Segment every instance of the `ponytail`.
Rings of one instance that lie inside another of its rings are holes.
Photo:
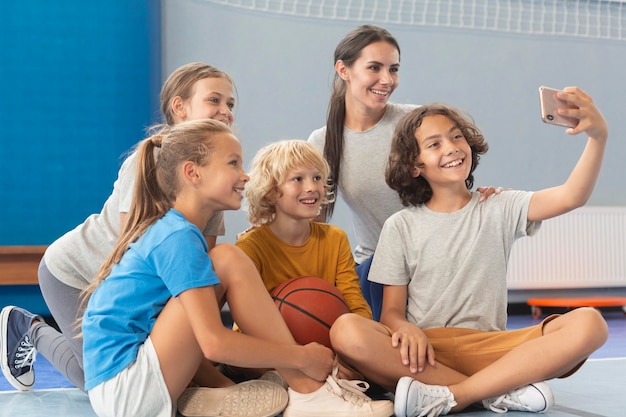
[[[334,194],[337,195],[341,168],[341,160],[343,155],[344,141],[343,135],[344,131],[346,109],[345,106],[345,83],[335,74],[335,80],[328,111],[324,149],[324,156],[328,163],[330,168],[329,183]],[[324,208],[325,221],[329,221],[334,211],[335,201],[333,198]]]
[[[118,241],[112,253],[99,269],[94,280],[84,291],[85,300],[109,274],[114,265],[119,263],[129,246],[143,235],[149,227],[166,214],[172,207],[180,188],[177,168],[185,161],[191,161],[201,166],[206,166],[209,162],[213,142],[218,134],[226,133],[231,134],[231,129],[221,122],[209,119],[184,122],[175,126],[158,129],[156,133],[141,142],[136,150],[137,164],[133,197],[127,219]]]

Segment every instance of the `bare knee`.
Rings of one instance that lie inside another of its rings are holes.
[[[590,341],[594,341],[597,346],[596,349],[603,345],[608,338],[608,325],[599,310],[592,308],[581,308],[579,312],[580,318],[579,316],[580,325],[586,332],[589,336]]]
[[[209,256],[211,259],[213,265],[216,270],[223,267],[227,267],[234,260],[239,256],[243,254],[245,257],[245,254],[238,248],[234,245],[229,243],[224,243],[215,246],[214,248],[209,251]]]
[[[229,243],[224,243],[215,246],[209,253],[213,267],[221,282],[226,288],[236,280],[246,280],[252,278],[258,277],[258,272],[252,261],[241,249],[234,245]]]
[[[353,313],[349,313],[341,316],[336,320],[330,330],[330,338],[332,346],[335,352],[345,357],[349,357],[355,355],[364,346],[368,345],[367,339],[369,334],[367,329],[371,329],[371,323],[376,323],[370,320]]]
[[[544,329],[545,333],[556,331],[569,330],[568,334],[570,335],[568,343],[590,353],[602,346],[606,341],[608,337],[608,326],[601,313],[597,309],[584,307],[573,310],[563,315],[552,322],[548,323]]]
[[[335,351],[341,350],[345,345],[349,341],[350,337],[348,333],[353,331],[354,327],[353,322],[358,319],[358,315],[351,313],[342,315],[337,318],[331,327],[330,332],[330,336],[331,342]]]

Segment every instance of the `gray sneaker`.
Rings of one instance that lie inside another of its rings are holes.
[[[235,417],[245,416],[250,417],[274,417],[283,411],[287,405],[288,401],[287,391],[277,384],[268,381],[250,380],[229,387],[219,388],[209,388],[199,387],[187,388],[179,398],[177,404],[178,412],[185,417],[210,416]]]
[[[21,308],[13,306],[8,306],[3,308],[0,314],[0,343],[1,351],[0,364],[4,375],[8,382],[17,389],[23,391],[29,390],[33,386],[35,379],[33,364],[36,358],[36,351],[28,335],[28,331],[34,319],[44,320],[39,316],[35,315]]]
[[[396,417],[424,417],[422,416],[435,417],[446,414],[457,404],[452,393],[446,386],[430,385],[424,384],[410,377],[404,376],[397,382],[394,401],[394,412]]]
[[[271,370],[266,372],[258,379],[265,381],[271,382],[276,384],[280,386],[284,389],[286,390],[288,389],[288,385],[287,383],[278,372],[274,370]]]
[[[543,382],[533,383],[511,391],[503,395],[482,401],[484,407],[489,410],[498,413],[504,413],[510,411],[523,411],[539,413],[544,413],[550,409],[554,403],[554,397],[552,391],[547,383]]]

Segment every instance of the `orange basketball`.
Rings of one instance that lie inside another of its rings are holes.
[[[317,342],[331,348],[329,330],[336,319],[341,315],[350,311],[340,291],[334,286],[321,278],[306,276],[287,280],[273,290],[271,294],[282,316],[296,341],[302,345],[312,342]]]

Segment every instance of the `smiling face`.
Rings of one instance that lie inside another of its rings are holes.
[[[195,82],[192,88],[192,94],[188,99],[184,100],[178,96],[179,101],[175,102],[176,109],[176,114],[179,120],[177,122],[202,119],[206,118],[218,120],[230,126],[234,120],[233,110],[235,103],[232,84],[228,79],[221,77],[206,77]]]
[[[275,201],[276,215],[276,219],[287,217],[298,220],[313,220],[319,213],[322,199],[326,192],[321,171],[313,166],[301,166],[288,171],[284,182],[278,186],[278,196]]]
[[[367,111],[384,109],[391,95],[398,85],[399,81],[398,73],[400,64],[400,54],[394,45],[384,41],[379,41],[370,44],[361,50],[359,57],[349,68],[341,61],[337,61],[336,68],[337,73],[346,82],[346,105],[352,105],[356,108],[361,107]]]
[[[209,162],[207,165],[200,168],[203,180],[202,185],[205,189],[205,195],[213,210],[236,210],[240,208],[245,184],[249,179],[242,167],[242,148],[240,143],[231,133],[222,133],[215,139]]]
[[[460,128],[450,119],[443,115],[436,114],[425,116],[421,124],[415,131],[415,137],[420,151],[417,161],[417,165],[414,169],[414,176],[422,175],[434,189],[436,185],[455,183],[461,184],[465,189],[465,181],[471,172],[472,158],[472,151]]]

